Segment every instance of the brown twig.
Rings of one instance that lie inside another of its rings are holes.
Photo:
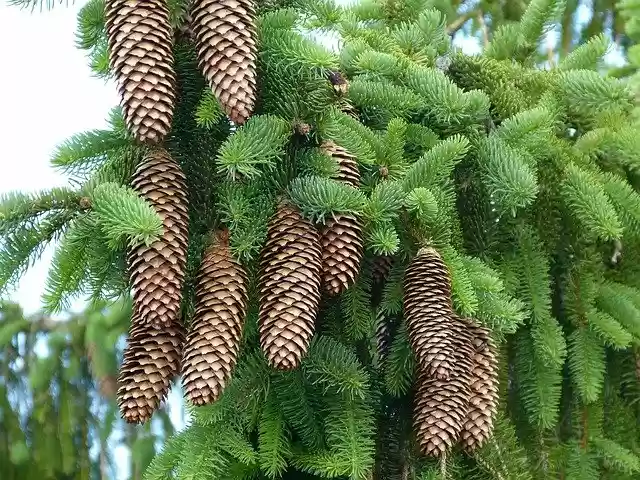
[[[481,10],[477,8],[466,12],[462,14],[446,27],[446,30],[449,35],[455,35],[465,24],[469,20],[475,16]]]
[[[482,31],[483,37],[483,46],[486,48],[489,43],[489,36],[488,29],[486,23],[484,19],[484,14],[482,10],[477,10],[476,15],[477,19]]]

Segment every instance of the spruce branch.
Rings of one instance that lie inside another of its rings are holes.
[[[586,229],[593,237],[605,240],[619,239],[623,232],[623,228],[612,204],[595,176],[573,164],[568,164],[565,171],[566,179],[562,188],[564,196],[568,205]]]
[[[400,239],[397,231],[395,227],[392,223],[386,222],[370,225],[365,234],[365,241],[367,248],[375,254],[384,256],[393,255],[397,252],[400,246]]]
[[[603,389],[605,372],[606,367],[605,362],[605,349],[595,333],[586,328],[579,327],[568,337],[569,363],[569,368],[572,375],[572,379],[577,388],[584,403],[588,404],[597,401]]]
[[[625,349],[632,343],[632,335],[613,317],[607,313],[598,310],[594,308],[589,310],[585,316],[590,327],[602,340],[606,345],[619,349]]]
[[[495,205],[503,212],[508,212],[514,217],[519,209],[523,209],[530,205],[535,199],[539,190],[536,173],[525,160],[518,150],[511,147],[495,135],[491,135],[485,139],[478,152],[483,179],[486,184]]]
[[[55,253],[48,273],[43,300],[45,311],[53,313],[60,312],[69,308],[71,299],[81,293],[88,268],[88,257],[95,253],[92,249],[94,245],[93,239],[101,236],[99,223],[93,214],[88,214],[73,221],[64,235]]]
[[[275,402],[273,395],[270,395],[262,412],[262,417],[259,426],[259,461],[262,471],[270,478],[276,478],[282,475],[286,469],[287,465],[287,459],[291,455],[285,421],[280,410]]]
[[[261,168],[277,166],[275,161],[284,154],[284,147],[293,132],[290,124],[279,117],[266,115],[262,116],[253,116],[231,136],[221,146],[217,156],[218,172],[231,180],[244,177],[249,178],[254,178],[261,175]]]
[[[412,165],[408,170],[403,181],[405,191],[410,191],[419,187],[429,187],[441,185],[450,177],[455,167],[467,153],[470,147],[469,141],[464,137],[460,135],[454,135],[439,142]]]
[[[524,40],[532,45],[537,45],[543,35],[547,33],[559,19],[565,8],[565,0],[532,0],[527,7],[521,19],[519,27]]]
[[[402,184],[397,181],[384,181],[377,184],[364,206],[364,218],[370,222],[376,224],[388,223],[392,222],[398,218],[404,202],[405,193],[402,188]]]
[[[599,455],[603,460],[607,468],[618,472],[630,475],[637,474],[640,470],[640,459],[635,453],[612,440],[604,438],[593,438],[592,443],[596,449]]]
[[[368,375],[361,366],[356,356],[349,348],[326,336],[315,336],[309,348],[309,353],[302,365],[303,371],[312,381],[326,392],[331,392],[344,396],[348,399],[365,398],[370,381]]]
[[[82,197],[77,192],[67,188],[54,188],[33,194],[16,192],[11,192],[0,196],[0,233],[9,234],[24,225],[36,223],[48,214],[58,212],[70,212],[83,210]]]
[[[137,245],[142,244],[149,245],[161,235],[163,230],[162,220],[153,208],[132,189],[112,183],[99,184],[91,193],[92,207],[99,220],[112,248],[116,248],[122,245],[126,237],[129,245]]]
[[[74,214],[66,211],[51,214],[41,221],[21,227],[4,236],[2,245],[0,249],[0,293],[13,286],[42,254],[47,245],[58,238],[70,221],[74,218]]]
[[[440,70],[433,68],[414,66],[407,71],[405,83],[411,89],[423,99],[429,116],[443,128],[453,129],[457,126],[467,125],[480,122],[489,116],[489,98],[483,91],[473,90],[466,92],[461,89]]]
[[[342,182],[327,178],[312,176],[307,177],[299,177],[293,180],[288,188],[291,198],[302,211],[305,216],[319,222],[323,222],[332,215],[342,214],[361,215],[365,207],[366,198],[361,191]]]
[[[557,68],[560,70],[587,69],[591,69],[596,70],[603,60],[603,58],[610,49],[610,43],[607,37],[602,33],[591,38],[585,43],[579,46],[569,53],[559,64]]]
[[[386,388],[390,394],[399,397],[407,393],[412,386],[416,364],[414,355],[410,345],[408,333],[404,321],[398,329],[391,345],[385,364],[384,379]]]
[[[109,130],[94,130],[72,136],[58,147],[51,159],[51,164],[66,173],[85,174],[89,172],[105,161],[107,154],[130,146],[130,139],[115,131]]]

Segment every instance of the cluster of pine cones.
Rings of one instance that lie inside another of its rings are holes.
[[[421,249],[406,270],[404,281],[404,308],[411,344],[417,361],[418,371],[414,395],[414,429],[421,451],[426,455],[440,457],[459,442],[469,453],[482,445],[491,435],[498,399],[497,356],[489,331],[470,320],[457,317],[452,308],[450,274],[439,253],[432,246]]]
[[[172,379],[181,372],[186,396],[196,405],[205,405],[218,399],[229,379],[237,361],[248,303],[247,274],[230,252],[228,230],[217,231],[204,255],[197,279],[195,312],[187,338],[179,319],[188,241],[188,218],[185,179],[177,163],[162,148],[155,148],[139,166],[132,182],[133,188],[152,204],[163,220],[164,233],[155,243],[134,248],[129,255],[130,274],[133,290],[133,313],[128,343],[120,370],[118,400],[123,417],[131,423],[144,422],[149,419],[168,393]],[[312,337],[322,289],[329,295],[340,294],[356,281],[363,253],[361,225],[359,219],[350,215],[338,215],[327,222],[319,232],[290,202],[282,201],[268,225],[268,233],[261,260],[259,325],[261,346],[271,367],[283,370],[297,368],[306,352]],[[356,159],[342,148],[331,142],[324,142],[319,149],[338,163],[337,180],[358,187],[360,178]]]
[[[162,146],[171,129],[177,93],[173,53],[174,33],[166,0],[106,0],[105,11],[110,66],[116,78],[127,128],[138,142],[149,147],[150,152],[139,166],[132,181],[132,187],[155,207],[163,222],[164,234],[152,245],[141,245],[129,252],[129,265],[133,291],[133,312],[128,342],[119,376],[118,400],[124,418],[130,422],[143,422],[149,419],[168,391],[170,382],[179,372],[183,362],[191,368],[185,378],[191,392],[201,384],[212,385],[212,376],[219,380],[227,375],[238,348],[240,331],[239,317],[243,316],[247,303],[246,281],[241,268],[230,256],[224,234],[220,234],[204,257],[198,290],[199,302],[191,333],[186,337],[179,315],[186,264],[188,237],[188,200],[184,174],[179,165]],[[255,10],[252,0],[194,0],[187,15],[200,69],[230,120],[243,125],[252,113],[256,97],[256,75]],[[203,403],[218,394],[217,387],[212,387],[195,402]]]
[[[126,125],[137,141],[152,148],[132,179],[132,187],[153,206],[163,220],[163,235],[154,243],[133,248],[128,255],[133,294],[133,312],[128,342],[119,376],[118,401],[123,417],[132,423],[146,422],[166,396],[172,379],[181,372],[186,395],[196,406],[211,403],[221,395],[237,361],[248,301],[247,274],[230,253],[228,231],[216,231],[202,261],[196,287],[196,308],[190,332],[186,335],[180,319],[188,240],[188,200],[184,173],[162,145],[171,128],[176,98],[176,77],[173,66],[173,34],[166,0],[106,0],[106,27],[111,67],[117,79]],[[489,436],[497,402],[496,356],[488,331],[454,315],[451,304],[450,281],[446,267],[434,248],[422,249],[405,274],[405,311],[412,343],[420,368],[415,395],[415,431],[424,454],[440,455],[460,440],[466,449],[474,449]],[[292,204],[283,201],[270,221],[261,260],[259,323],[261,346],[271,367],[286,370],[298,367],[312,339],[322,288],[328,295],[339,295],[357,279],[363,253],[362,226],[357,216],[335,215],[318,231]],[[251,0],[193,0],[189,15],[199,66],[230,121],[242,125],[252,113],[256,97],[255,9]],[[355,158],[338,145],[325,141],[319,148],[338,162],[337,180],[358,188],[360,176]]]

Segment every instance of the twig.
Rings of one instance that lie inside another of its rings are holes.
[[[486,23],[484,19],[484,14],[482,10],[478,10],[476,13],[477,19],[481,28],[483,35],[483,46],[486,48],[489,43],[489,36],[488,29]]]
[[[462,14],[446,27],[446,30],[449,35],[454,35],[463,27],[466,22],[478,13],[481,10],[477,8],[466,12]]]

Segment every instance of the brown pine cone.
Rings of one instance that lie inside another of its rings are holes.
[[[137,169],[131,185],[140,195],[151,203],[162,219],[164,230],[163,235],[149,246],[139,245],[129,252],[129,261],[134,310],[141,321],[158,327],[171,326],[176,322],[180,311],[188,242],[188,206],[185,179],[180,167],[164,149],[156,149],[149,154]]]
[[[337,295],[343,292],[355,282],[358,275],[363,254],[362,225],[356,217],[351,215],[337,215],[327,221],[322,230],[321,236],[322,252],[322,276],[324,287],[330,295]]]
[[[192,8],[192,24],[199,64],[215,95],[231,120],[237,124],[244,124],[253,111],[256,98],[256,64],[257,54],[255,26],[255,7],[252,0],[194,0]]]
[[[295,207],[282,203],[269,223],[267,241],[262,252],[261,266],[259,319],[260,343],[270,365],[275,368],[285,370],[296,368],[307,351],[315,328],[315,318],[318,311],[320,296],[321,247],[317,231],[309,221],[303,218]]]
[[[384,360],[388,353],[391,341],[390,322],[385,313],[382,309],[378,309],[376,317],[376,348],[380,360]]]
[[[432,378],[423,371],[419,376],[414,401],[414,429],[421,452],[425,455],[439,457],[455,445],[461,433],[469,407],[469,399],[471,394],[470,381],[473,354],[472,335],[467,324],[456,318],[452,323],[452,328],[455,332],[454,345],[454,363],[448,380]]]
[[[393,256],[379,255],[374,258],[372,265],[372,276],[375,283],[381,283],[386,280],[390,272],[393,265]]]
[[[339,214],[327,220],[321,231],[322,257],[322,273],[324,289],[331,295],[337,295],[345,291],[355,282],[359,272],[363,254],[362,225],[359,219],[353,215]],[[335,179],[357,188],[360,182],[360,175],[356,159],[342,148],[332,142],[326,141],[321,146],[322,151],[336,160],[338,164],[338,172]]]
[[[461,441],[466,451],[471,452],[482,446],[492,434],[494,420],[498,405],[498,366],[497,351],[488,329],[474,325],[470,328],[473,335],[474,352],[473,357],[473,367],[470,382],[471,388],[470,407],[466,417],[463,430],[461,434]]]
[[[429,246],[420,250],[406,270],[404,282],[404,310],[407,322],[411,343],[418,362],[425,373],[430,377],[434,377],[438,379],[447,379],[452,369],[453,349],[452,327],[453,317],[450,276],[449,272],[441,257],[436,250]]]
[[[334,178],[349,185],[357,188],[360,184],[360,174],[356,157],[347,152],[344,148],[336,144],[333,141],[327,140],[320,145],[320,149],[324,154],[333,158],[338,164],[338,170],[337,174]]]
[[[126,125],[138,141],[148,144],[157,144],[163,141],[171,128],[176,97],[176,79],[174,71],[173,46],[173,33],[169,18],[169,12],[165,0],[106,0],[105,6],[106,28],[108,40],[110,66],[114,73],[119,89]]]
[[[216,401],[224,389],[236,364],[240,348],[242,332],[247,310],[247,276],[242,266],[232,257],[228,242],[228,232],[221,232],[215,242],[207,250],[201,265],[197,280],[195,313],[184,351],[182,380],[186,396],[196,405],[204,405]]]
[[[133,317],[130,330],[128,342],[124,355],[118,379],[118,390],[117,394],[118,404],[123,418],[129,423],[143,423],[149,420],[154,412],[164,400],[169,390],[171,381],[179,373],[184,335],[181,325],[177,322],[161,330],[153,328]]]

